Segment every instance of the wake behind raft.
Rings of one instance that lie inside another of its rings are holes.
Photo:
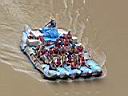
[[[57,28],[55,20],[51,20],[49,23],[42,28],[36,29],[32,29],[28,26],[25,27],[20,45],[21,50],[26,54],[32,63],[35,68],[47,79],[65,79],[69,78],[73,79],[78,78],[97,78],[102,76],[103,75],[103,71],[101,66],[100,65],[96,63],[96,61],[92,59],[90,55],[88,50],[85,50],[81,44],[77,42],[77,37],[72,36],[71,32],[70,31],[68,32],[62,29]]]

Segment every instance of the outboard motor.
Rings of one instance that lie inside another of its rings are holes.
[[[52,19],[51,20],[49,23],[49,26],[47,27],[52,27],[52,28],[56,27],[56,21]]]

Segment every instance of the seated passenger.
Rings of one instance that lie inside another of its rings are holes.
[[[76,69],[77,67],[76,61],[75,63],[73,59],[71,59],[71,67],[72,69]]]
[[[49,54],[52,56],[54,52],[53,51],[52,49],[49,49]]]
[[[75,53],[76,47],[75,43],[74,45],[73,43],[71,47],[71,52],[72,54]]]
[[[67,57],[68,60],[67,60],[70,64],[71,62],[72,56],[73,55],[68,52]]]
[[[64,44],[64,46],[69,46],[69,40],[67,39],[65,39]]]
[[[64,64],[66,61],[67,57],[64,53],[62,56],[62,63]]]
[[[54,69],[55,71],[56,67],[55,62],[53,60],[49,63],[50,65],[50,69]]]
[[[36,48],[36,52],[37,58],[41,57],[39,56],[42,55],[42,51],[43,52],[45,47],[42,45],[38,45]]]
[[[58,48],[56,46],[53,50],[54,54],[58,54],[59,52],[58,53]]]
[[[61,49],[61,53],[63,56],[66,52],[65,48],[63,46]]]
[[[72,39],[71,31],[69,31],[67,35],[68,40],[69,39]]]
[[[40,54],[40,58],[42,55],[45,55],[47,51],[48,50],[44,49],[42,51],[41,49],[39,56]]]
[[[36,48],[36,52],[37,51],[39,50],[41,46],[39,44]]]
[[[45,40],[44,40],[43,36],[39,36],[39,40],[44,44]]]
[[[85,66],[85,61],[84,57],[81,57],[80,60],[80,66]]]
[[[61,67],[62,66],[61,59],[59,58],[57,58],[55,62],[56,67]]]
[[[30,31],[28,38],[29,39],[33,39],[33,35]]]
[[[81,45],[77,47],[77,49],[79,53],[83,52],[83,50],[84,50],[82,45]]]
[[[44,63],[47,64],[49,64],[49,61],[46,55],[43,55],[44,59]]]
[[[63,34],[63,39],[67,39],[67,35],[65,34]]]

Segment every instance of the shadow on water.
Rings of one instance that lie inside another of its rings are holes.
[[[48,84],[51,84],[55,86],[62,85],[68,85],[77,84],[78,85],[85,84],[90,85],[88,84],[93,84],[97,83],[95,84],[101,83],[99,84],[104,83],[105,79],[92,79],[94,80],[86,79],[79,79],[73,80],[69,79],[67,80],[52,80],[48,81]],[[82,82],[81,83],[81,81],[82,81]]]

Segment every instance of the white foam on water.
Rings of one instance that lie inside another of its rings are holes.
[[[71,0],[71,4],[73,5],[74,4],[74,0]]]
[[[86,0],[83,0],[84,5],[86,2]]]
[[[0,48],[4,49],[9,48],[10,50],[14,50],[15,52],[19,53],[19,52],[18,48],[15,46],[9,44],[1,43],[1,44]],[[16,51],[17,49],[18,51]]]
[[[14,31],[16,31],[16,29],[12,27],[7,23],[1,23],[0,26],[1,29],[6,29]]]
[[[89,19],[89,18],[87,18],[86,20],[88,23]]]
[[[33,68],[32,64],[29,63],[31,62],[26,62],[28,61],[24,59],[27,59],[25,55],[24,57],[24,54],[21,53],[17,47],[10,45],[2,43],[0,47],[0,49],[3,51],[0,51],[0,60],[1,64],[6,64],[10,66],[11,66],[11,67],[13,70],[27,74],[33,78],[41,82],[43,82],[46,80],[43,80],[40,73],[34,69]],[[10,50],[7,50],[8,49]]]
[[[97,62],[98,60],[98,62],[102,67],[105,66],[106,62],[105,64],[106,60],[106,56],[104,52],[102,50],[101,52],[93,51],[94,55],[96,59]]]
[[[27,69],[19,68],[12,66],[12,67],[15,71],[22,72],[30,76],[36,80],[40,82],[46,82],[48,81],[42,78],[40,73],[35,69],[31,70]]]
[[[76,12],[76,14],[73,24],[74,33],[76,34],[77,32],[76,27],[77,29],[78,19],[80,15],[79,9],[78,9],[74,12]]]
[[[64,5],[66,10],[68,8],[67,1],[68,0],[64,0]]]
[[[0,58],[0,62],[8,65],[13,65],[7,61]]]
[[[79,24],[80,28],[79,35],[78,33],[79,42],[81,42],[83,34],[85,31],[86,26],[84,22],[83,22]]]

